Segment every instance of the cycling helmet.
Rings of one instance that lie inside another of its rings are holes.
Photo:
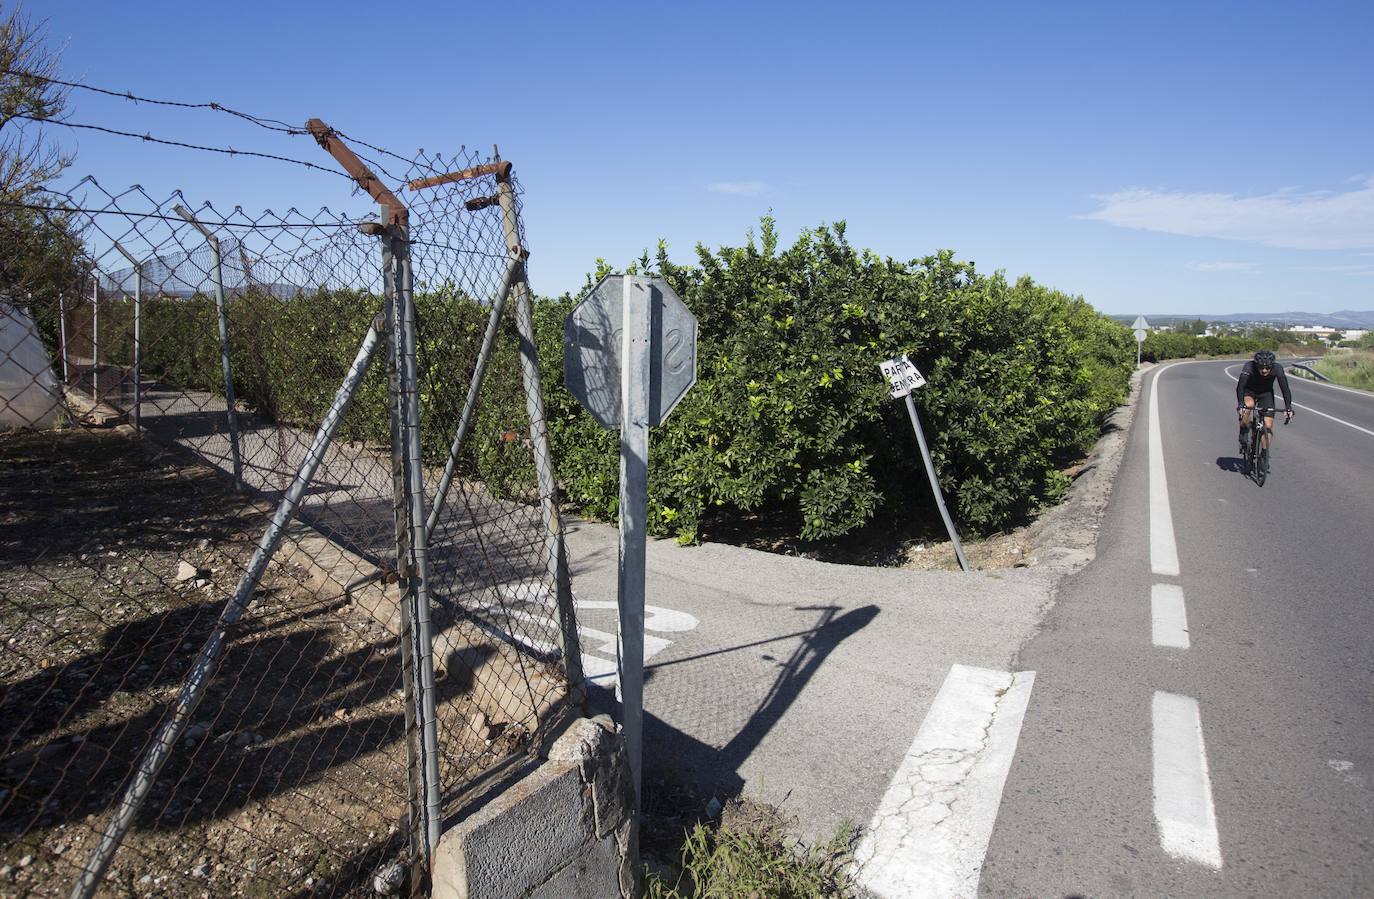
[[[1276,357],[1272,351],[1266,350],[1260,350],[1255,353],[1253,358],[1256,366],[1261,368],[1274,366]]]

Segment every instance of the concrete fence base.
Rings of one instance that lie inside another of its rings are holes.
[[[630,899],[642,891],[634,811],[633,791],[623,740],[608,716],[590,719],[577,719],[550,747],[546,759],[520,781],[479,808],[466,810],[461,821],[443,834],[433,861],[433,899]]]

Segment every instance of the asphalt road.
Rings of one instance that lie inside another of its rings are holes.
[[[1030,638],[1051,597],[1052,575],[1028,570],[989,573],[917,572],[827,564],[715,544],[683,548],[667,540],[649,542],[647,564],[645,778],[663,775],[695,785],[703,797],[745,795],[778,805],[809,839],[826,839],[840,823],[868,824],[932,702],[954,664],[1006,669],[1018,647]],[[572,524],[568,539],[586,667],[614,671],[614,642],[589,639],[589,631],[611,637],[615,632],[616,532],[611,526],[582,522]],[[607,689],[597,699],[602,708],[611,708]]]
[[[1063,583],[1042,631],[1019,653],[1017,668],[1036,670],[1035,685],[984,866],[979,891],[984,895],[1368,896],[1374,885],[1374,563],[1374,397],[1291,378],[1298,417],[1274,439],[1272,476],[1262,489],[1238,471],[1233,372],[1238,362],[1164,365],[1152,372],[1103,526],[1095,562]],[[1202,746],[1206,800],[1192,805],[1203,825],[1166,850],[1168,803],[1179,804],[1160,756]],[[1159,436],[1178,561],[1178,574],[1159,573],[1152,544],[1148,415],[1149,390],[1158,391]],[[1184,599],[1187,647],[1160,644],[1155,593],[1162,590]],[[1194,709],[1196,726],[1168,732],[1168,708]]]

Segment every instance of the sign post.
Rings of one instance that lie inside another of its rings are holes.
[[[1147,336],[1149,326],[1147,320],[1142,316],[1138,316],[1132,325],[1137,343],[1137,368],[1139,368],[1141,361],[1141,348]]]
[[[618,597],[619,616],[618,691],[622,707],[622,722],[637,803],[642,779],[643,666],[649,429],[663,421],[696,380],[696,319],[664,279],[640,276],[606,276],[568,316],[564,326],[564,384],[603,427],[620,429],[620,471]]]
[[[954,547],[961,569],[966,572],[970,569],[953,522],[946,506],[933,463],[911,395],[912,391],[925,385],[926,381],[907,355],[902,355],[879,364],[881,371],[888,379],[892,388],[891,395],[895,398],[904,398],[938,508]]]

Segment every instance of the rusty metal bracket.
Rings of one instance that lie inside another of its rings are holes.
[[[485,208],[499,204],[500,200],[499,195],[490,195],[492,196],[480,197],[468,200],[464,204],[464,208],[468,211],[475,212]]]
[[[407,183],[406,187],[413,191],[472,179],[488,175],[496,175],[498,181],[504,181],[509,179],[512,167],[511,162],[502,160],[469,168],[459,171],[413,180]]]
[[[354,178],[362,189],[385,209],[385,225],[407,226],[408,220],[408,209],[352,151],[332,128],[319,118],[311,118],[305,126],[322,148],[331,154],[349,176]]]

